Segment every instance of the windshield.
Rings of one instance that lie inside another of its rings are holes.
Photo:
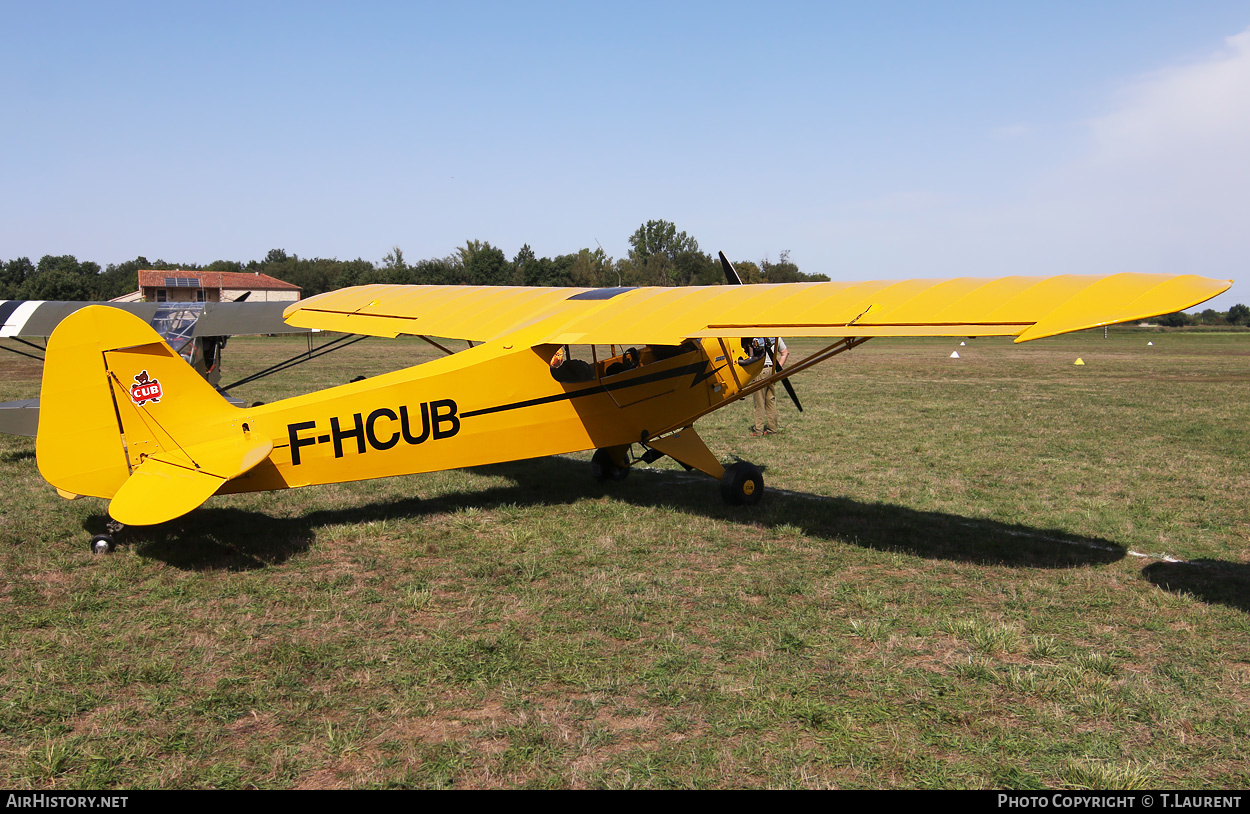
[[[156,315],[152,320],[151,325],[168,345],[181,355],[188,355],[191,349],[187,347],[193,337],[193,329],[202,313],[204,303],[162,303],[158,305]]]

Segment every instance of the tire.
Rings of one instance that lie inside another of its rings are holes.
[[[92,537],[90,544],[92,553],[97,554],[106,554],[111,553],[114,549],[114,540],[109,534],[100,534]]]
[[[613,458],[608,449],[597,449],[591,460],[591,474],[594,479],[601,482],[625,480],[629,473],[629,467],[620,466]]]
[[[760,500],[764,490],[764,484],[761,469],[745,461],[740,461],[727,468],[721,480],[721,496],[730,505],[756,505]]]

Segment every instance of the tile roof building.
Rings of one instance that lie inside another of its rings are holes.
[[[210,302],[235,301],[246,295],[249,302],[281,301],[295,301],[300,299],[300,287],[257,272],[235,272],[168,270],[139,270],[139,299],[150,302]]]

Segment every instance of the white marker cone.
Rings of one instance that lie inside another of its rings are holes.
[[[958,352],[954,351],[948,358],[961,358]]]

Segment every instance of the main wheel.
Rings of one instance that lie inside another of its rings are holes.
[[[740,461],[728,467],[721,479],[721,496],[729,505],[754,505],[761,499],[764,489],[764,484],[761,469],[745,461]]]
[[[623,466],[616,462],[608,449],[597,449],[591,459],[591,474],[594,479],[601,482],[610,480],[617,481],[625,479],[629,473],[629,467]]]
[[[105,534],[101,534],[93,536],[90,543],[91,551],[95,554],[107,554],[112,552],[114,548],[114,541],[111,535]]]

